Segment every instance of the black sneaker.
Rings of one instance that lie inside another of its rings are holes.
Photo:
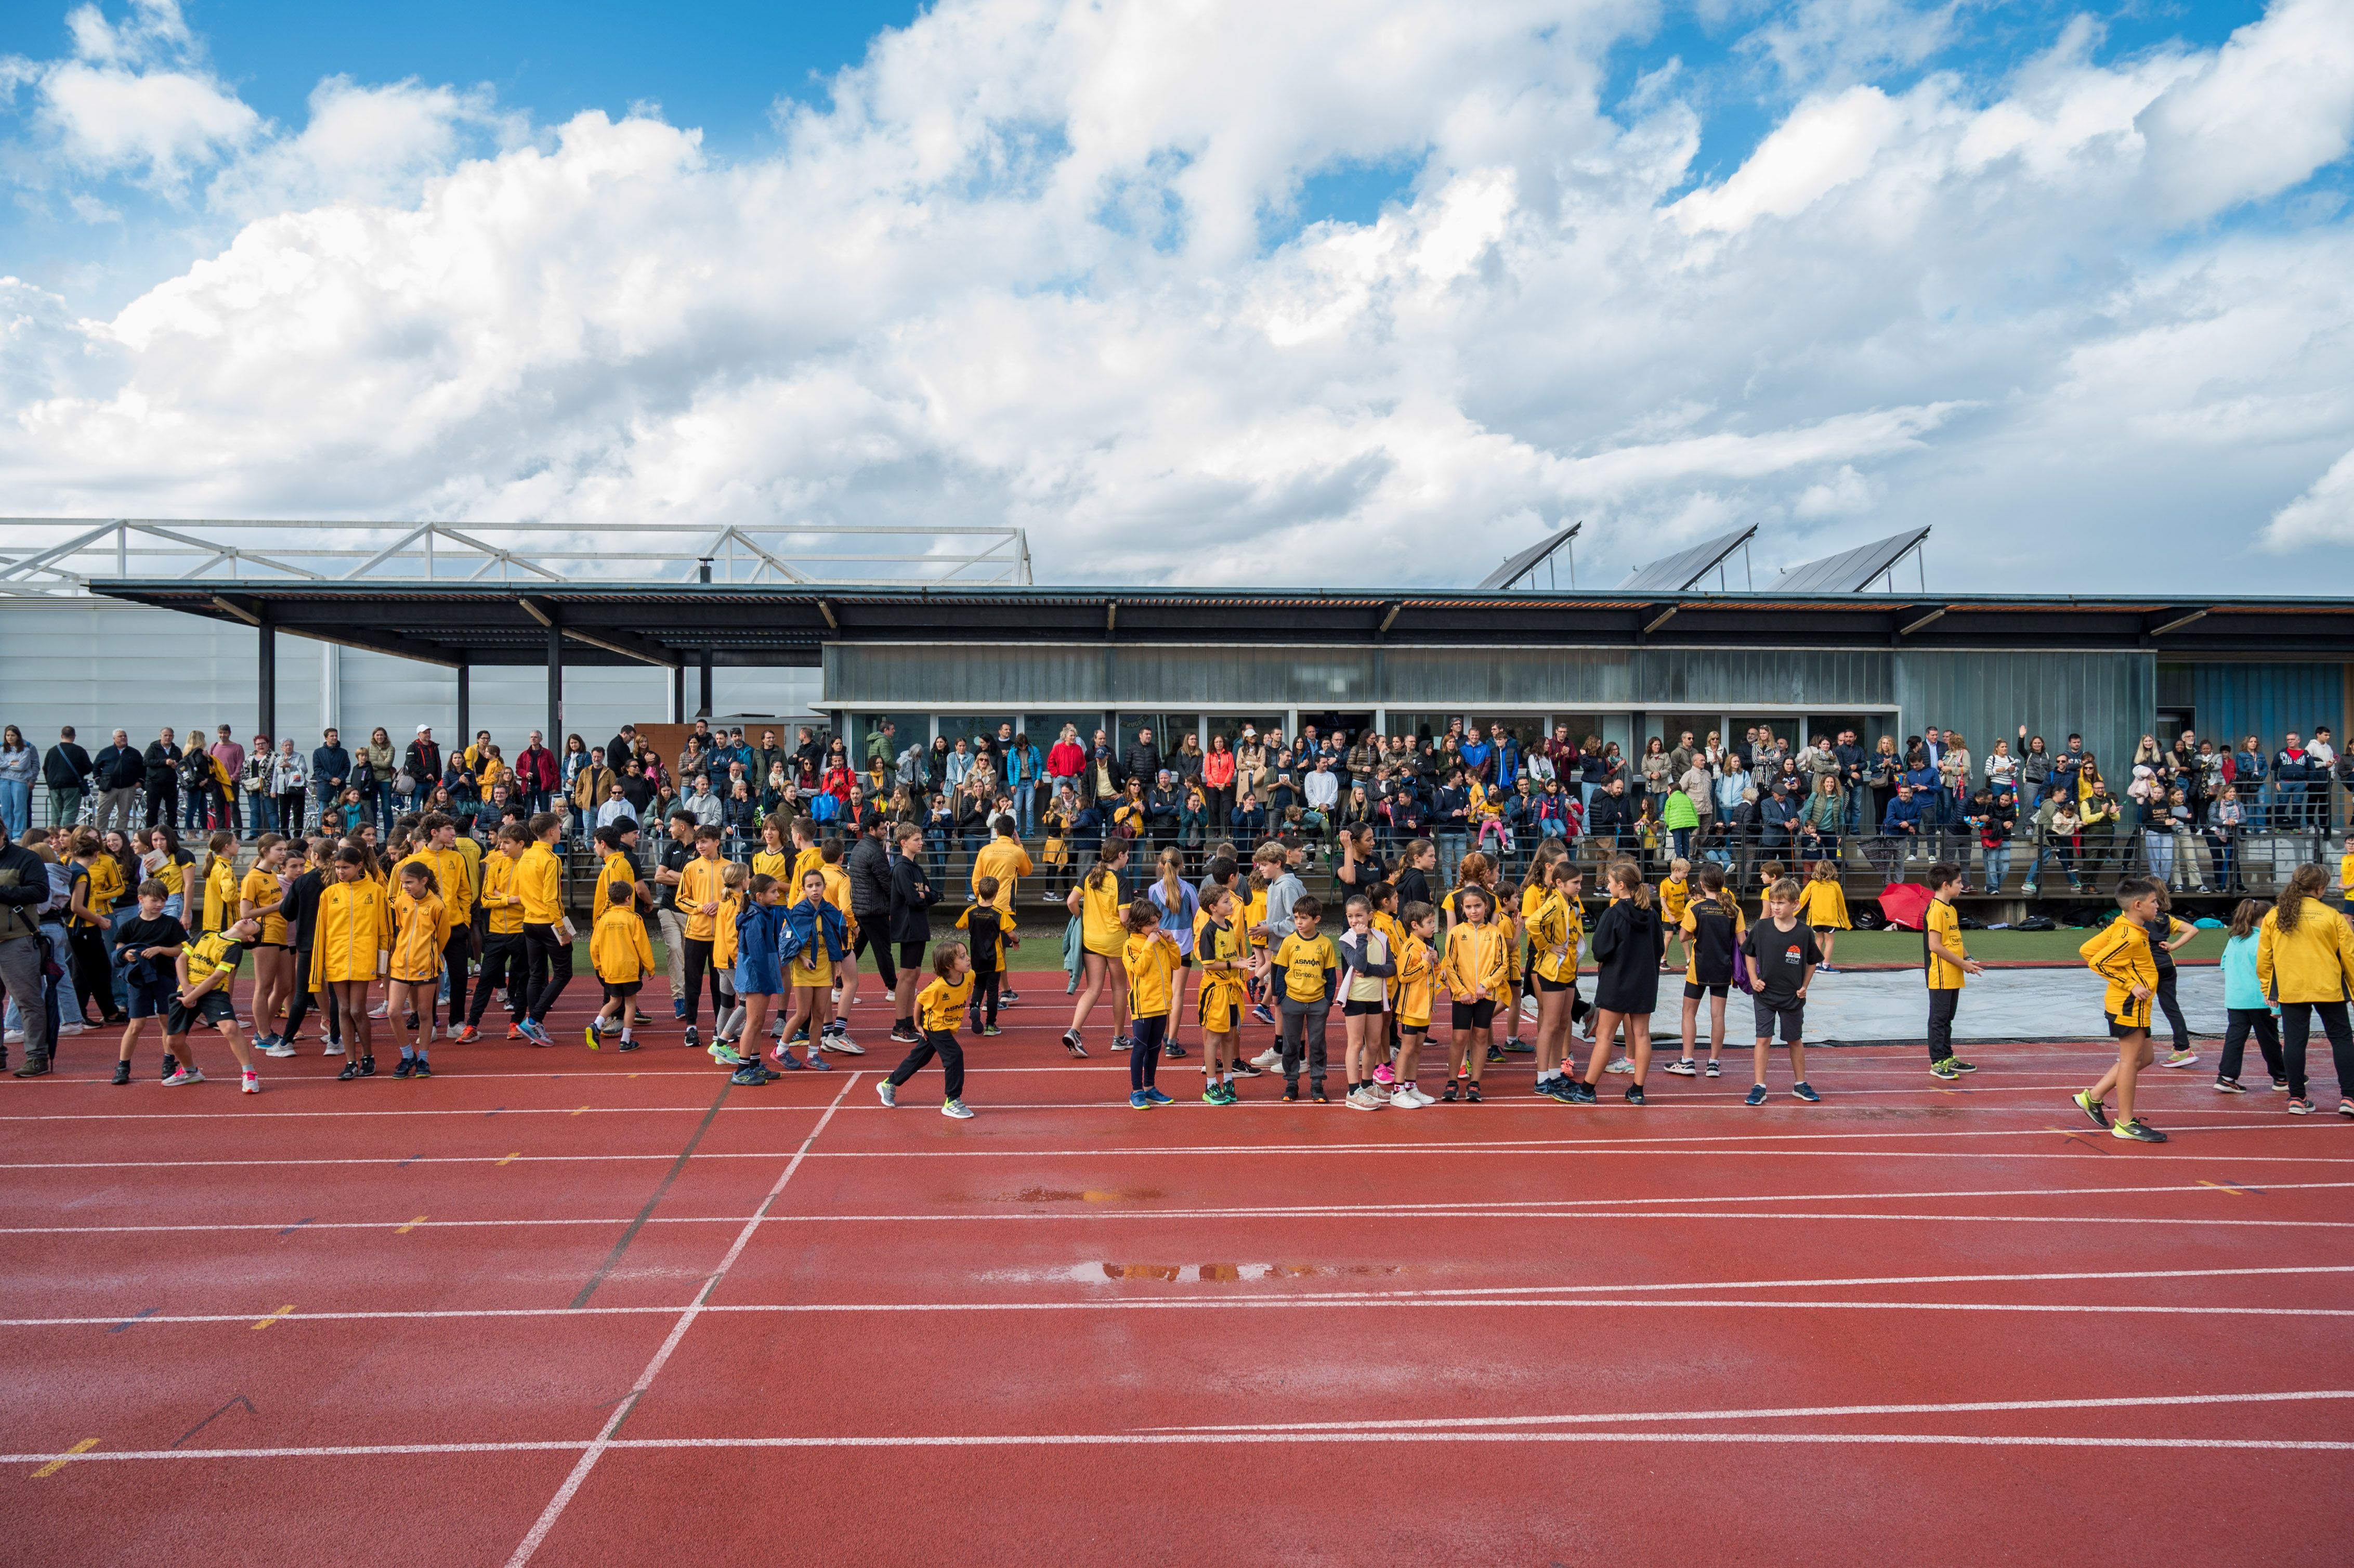
[[[1066,1032],[1062,1037],[1063,1043],[1073,1058],[1086,1058],[1088,1054],[1085,1048],[1079,1033],[1075,1029]]]
[[[690,1049],[698,1048],[700,1044],[699,1031],[695,1025],[690,1024],[685,1027],[684,1033],[684,1045]]]
[[[421,1056],[415,1060],[411,1075],[418,1078],[428,1078],[432,1076],[432,1069],[429,1060]]]
[[[1113,1043],[1115,1053],[1129,1051],[1134,1044],[1131,1037],[1125,1033],[1116,1033]]]
[[[1172,1059],[1186,1057],[1188,1054],[1187,1049],[1174,1042],[1164,1044],[1162,1051],[1163,1057]]]
[[[117,1061],[111,1082],[114,1086],[127,1086],[131,1081],[131,1064],[127,1061]]]
[[[1256,1077],[1263,1075],[1263,1070],[1254,1066],[1246,1058],[1235,1062],[1231,1069],[1237,1077]]]
[[[397,1079],[408,1079],[417,1071],[415,1058],[404,1056],[395,1068],[392,1075]]]
[[[1624,1092],[1624,1097],[1627,1102],[1632,1105],[1639,1107],[1646,1105],[1645,1092],[1642,1085],[1630,1085]]]
[[[1310,1097],[1316,1104],[1329,1104],[1329,1098],[1324,1089],[1320,1086],[1311,1089]]]
[[[166,1079],[176,1072],[178,1065],[175,1055],[167,1052],[162,1058],[160,1076]]]
[[[1481,1103],[1482,1097],[1480,1086],[1477,1081],[1466,1084],[1464,1098],[1467,1103]]]
[[[365,1054],[360,1058],[359,1075],[365,1077],[376,1075],[376,1067],[372,1054]]]
[[[1585,1106],[1594,1106],[1599,1102],[1595,1086],[1577,1080],[1571,1085],[1570,1097],[1565,1103]]]
[[[632,1052],[640,1049],[641,1043],[633,1038],[624,1038],[617,1045],[617,1051],[623,1053]]]
[[[1490,1044],[1487,1051],[1484,1065],[1495,1065],[1502,1063],[1505,1059],[1504,1052],[1496,1044]]]
[[[1281,1097],[1285,1102],[1297,1102],[1299,1098],[1299,1089],[1296,1084],[1288,1084]],[[1450,1087],[1448,1098],[1454,1097]]]
[[[1458,1080],[1449,1079],[1440,1097],[1443,1102],[1451,1103],[1458,1101],[1459,1086]]]
[[[346,1061],[337,1075],[338,1081],[353,1081],[360,1075],[358,1063]]]
[[[912,1044],[920,1044],[922,1035],[911,1026],[902,1023],[894,1023],[887,1038],[896,1043]]]

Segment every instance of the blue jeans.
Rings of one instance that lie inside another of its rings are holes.
[[[1012,793],[1018,836],[1026,837],[1033,836],[1036,830],[1036,789],[1034,781],[1015,785]]]
[[[199,832],[205,829],[208,819],[209,787],[200,786],[195,789],[184,790],[181,805],[182,829],[187,832]]]
[[[1983,849],[1984,882],[1987,891],[1991,894],[1999,892],[2008,875],[2011,852],[2007,844],[2001,847],[1988,847]]]
[[[28,783],[13,779],[0,782],[0,822],[5,822],[11,840],[20,840],[30,826],[31,791]]]
[[[249,794],[247,798],[249,810],[248,827],[249,836],[258,836],[260,832],[277,832],[277,800],[264,792]]]

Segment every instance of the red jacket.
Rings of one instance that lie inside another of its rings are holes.
[[[1204,784],[1214,789],[1223,789],[1234,783],[1235,769],[1235,754],[1231,749],[1224,751],[1213,750],[1204,757],[1201,779]]]
[[[1059,742],[1049,749],[1046,763],[1047,776],[1052,779],[1076,778],[1085,772],[1089,753],[1087,748],[1074,742]]]
[[[559,774],[557,760],[554,753],[544,746],[533,746],[525,748],[515,760],[514,769],[519,779],[528,786],[543,791],[553,791],[558,783]]]

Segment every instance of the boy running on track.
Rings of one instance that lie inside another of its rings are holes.
[[[2136,1075],[2152,1060],[2149,1033],[2152,1002],[2158,980],[2147,927],[2154,919],[2162,918],[2158,883],[2153,878],[2138,876],[2123,879],[2115,895],[2121,914],[2084,943],[2079,951],[2090,969],[2108,981],[2104,1006],[2110,1035],[2119,1043],[2119,1060],[2094,1086],[2072,1098],[2095,1125],[2107,1127],[2117,1139],[2162,1144],[2168,1137],[2135,1117]],[[2113,1124],[2103,1101],[2114,1088],[2117,1100],[2117,1117]]]
[[[974,1113],[962,1102],[964,1073],[963,1054],[955,1033],[972,1000],[973,973],[969,950],[960,942],[944,941],[935,949],[932,961],[934,975],[916,999],[923,1036],[896,1069],[877,1086],[877,1094],[885,1107],[896,1107],[897,1091],[937,1055],[943,1068],[945,1096],[940,1114],[953,1119],[970,1119]]]

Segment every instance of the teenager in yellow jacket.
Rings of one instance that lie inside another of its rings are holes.
[[[431,1014],[450,929],[449,910],[435,889],[432,867],[413,858],[398,866],[398,889],[393,898],[394,929],[388,961],[387,1017],[401,1043],[401,1062],[395,1071],[396,1077],[431,1076],[425,1050],[431,1037],[424,1020]],[[410,1044],[406,1019],[413,1013],[420,1016],[417,1044]]]
[[[2354,926],[2322,901],[2327,874],[2319,864],[2298,866],[2258,931],[2257,974],[2265,996],[2279,1005],[2291,1114],[2310,1114],[2314,1107],[2306,1077],[2306,1048],[2314,1015],[2317,1013],[2330,1044],[2340,1096],[2339,1115],[2354,1118],[2354,1029],[2349,1029],[2349,997],[2354,994]]]
[[[382,885],[366,873],[366,857],[362,850],[349,846],[337,851],[331,863],[333,880],[323,889],[315,916],[309,989],[328,1001],[331,1013],[340,1017],[345,1064],[339,1076],[344,1081],[374,1075],[368,996],[371,984],[383,973],[392,934],[391,906]]]

